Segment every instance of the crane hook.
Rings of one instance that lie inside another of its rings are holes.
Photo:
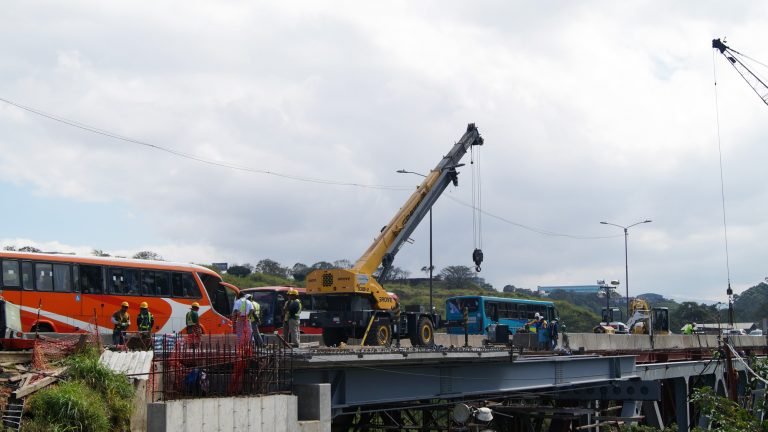
[[[473,251],[472,258],[475,264],[475,268],[476,272],[480,272],[481,270],[481,264],[483,260],[483,253],[481,249],[476,249]]]

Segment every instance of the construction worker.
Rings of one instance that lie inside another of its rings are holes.
[[[534,327],[536,330],[539,347],[539,349],[545,350],[549,350],[550,346],[550,341],[547,321],[545,320],[543,316],[539,315],[539,317],[536,323],[534,323]]]
[[[288,292],[289,299],[285,303],[283,309],[284,314],[283,329],[283,336],[288,343],[296,347],[299,347],[300,321],[300,314],[302,307],[300,300],[298,298],[298,291],[292,288]]]
[[[153,315],[148,311],[148,302],[142,302],[140,305],[140,311],[137,317],[137,324],[139,332],[148,335],[151,331],[154,325],[154,319]]]
[[[199,323],[199,303],[194,301],[191,305],[190,311],[186,315],[186,331],[193,343],[198,342],[202,333],[203,333],[202,328]]]
[[[689,320],[681,329],[683,335],[689,335],[693,334],[694,326]]]
[[[525,332],[536,333],[537,331],[537,327],[536,325],[539,321],[541,317],[539,313],[537,312],[536,312],[533,319],[526,322],[526,323],[524,327]]]
[[[122,301],[120,309],[113,313],[111,320],[114,326],[113,331],[112,340],[114,345],[124,345],[126,341],[126,332],[130,325],[130,317],[128,311],[129,305],[127,301]]]
[[[251,294],[247,294],[246,299],[251,302],[252,306],[252,310],[248,316],[250,323],[252,331],[253,339],[256,346],[263,346],[264,342],[261,335],[259,330],[260,318],[260,304],[253,299]]]
[[[151,332],[154,325],[154,316],[148,311],[148,302],[142,302],[140,305],[140,311],[137,317],[137,325],[139,332],[139,336],[142,342],[144,348],[151,348]]]
[[[237,337],[238,344],[244,345],[249,343],[251,339],[251,328],[248,317],[254,306],[245,297],[245,293],[241,291],[238,294],[237,298],[234,303],[232,313],[232,319]]]
[[[555,349],[558,345],[559,331],[559,325],[558,318],[554,318],[550,323],[549,328],[549,332],[551,349]]]

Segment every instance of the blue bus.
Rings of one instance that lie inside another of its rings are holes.
[[[533,320],[536,313],[540,314],[549,322],[558,315],[553,302],[521,299],[483,296],[457,296],[446,299],[446,320],[456,322],[463,320],[463,308],[468,307],[468,334],[487,334],[487,327],[493,323],[509,325],[510,335],[525,327],[526,323]],[[448,327],[448,334],[463,334],[465,330],[461,327]]]

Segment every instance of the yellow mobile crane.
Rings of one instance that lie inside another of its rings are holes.
[[[365,338],[365,343],[372,345],[390,345],[394,330],[400,337],[408,337],[414,346],[426,346],[434,344],[434,328],[439,325],[439,316],[432,311],[402,311],[396,297],[385,290],[372,274],[382,265],[378,279],[385,281],[397,252],[449,184],[459,185],[457,168],[461,159],[472,146],[483,145],[483,140],[474,124],[469,124],[463,136],[442,159],[384,228],[365,252],[350,269],[315,270],[307,275],[306,282],[307,293],[315,297],[315,308],[320,310],[310,314],[310,325],[322,328],[323,340],[326,346],[335,346],[345,342],[350,338]],[[473,257],[478,270],[482,259],[482,251],[476,248]]]

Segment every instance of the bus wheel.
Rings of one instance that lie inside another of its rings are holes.
[[[366,345],[387,346],[391,345],[392,337],[392,333],[388,320],[381,320],[374,323],[371,328],[365,342]]]
[[[434,331],[432,323],[430,319],[426,317],[421,317],[418,321],[416,329],[416,334],[410,335],[411,343],[414,346],[430,346],[434,344]]]
[[[51,325],[50,325],[46,323],[40,323],[35,325],[31,327],[31,332],[52,332],[54,331]]]
[[[324,345],[328,347],[339,346],[342,342],[346,343],[348,339],[345,332],[344,328],[324,328],[322,332],[322,337]]]

